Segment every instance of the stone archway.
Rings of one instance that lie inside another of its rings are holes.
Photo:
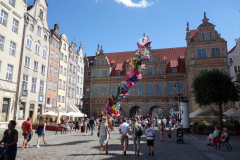
[[[141,107],[137,106],[133,106],[130,110],[130,117],[139,117],[137,116],[142,117],[143,115],[143,113]]]
[[[163,111],[161,107],[157,106],[152,106],[149,110],[152,114],[152,116],[156,116],[161,117],[163,116]]]

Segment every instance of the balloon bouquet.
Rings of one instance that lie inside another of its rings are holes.
[[[148,61],[150,58],[149,53],[150,53],[147,49],[147,48],[151,43],[148,36],[146,36],[142,39],[140,39],[140,43],[137,43],[138,48],[139,49],[135,51],[135,55],[130,59],[130,68],[127,72],[127,74],[124,78],[124,82],[123,80],[117,87],[115,95],[110,95],[109,100],[109,101],[106,105],[106,111],[103,110],[102,113],[103,116],[107,116],[108,122],[110,126],[112,123],[112,117],[119,117],[120,115],[120,102],[125,101],[125,96],[129,95],[129,89],[133,87],[136,82],[142,79],[142,76],[141,71],[145,69],[145,64],[142,64],[143,61]]]

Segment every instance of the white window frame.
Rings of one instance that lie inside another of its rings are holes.
[[[65,58],[64,60],[67,64],[67,55],[65,55]]]
[[[37,82],[37,78],[32,77],[32,81],[31,92],[36,92]]]
[[[57,77],[58,69],[59,68],[55,67],[54,74],[55,77]]]
[[[42,36],[42,29],[39,25],[37,29],[37,34],[40,36]]]
[[[10,41],[9,54],[13,56],[15,56],[16,50],[16,43],[15,43],[11,41]]]
[[[64,70],[64,76],[66,76],[67,69],[65,67]]]
[[[59,83],[58,88],[61,89],[62,85],[62,81],[63,80],[59,79]]]
[[[28,37],[26,41],[26,48],[27,48],[31,50],[32,50],[32,39]]]
[[[65,97],[63,95],[62,97],[62,103],[66,102],[65,101]]]
[[[55,54],[53,50],[51,50],[51,59],[54,59],[54,54]]]
[[[25,57],[25,62],[24,66],[28,68],[30,68],[31,62],[31,58],[30,58],[26,56]]]
[[[64,42],[63,49],[66,50],[66,44]]]
[[[3,52],[4,49],[5,37],[4,37],[0,35],[0,50],[2,50]]]
[[[9,64],[7,65],[6,78],[7,81],[12,81],[13,73],[14,66]],[[9,67],[12,67],[12,72],[10,72]]]
[[[63,66],[60,66],[59,74],[63,74]]]
[[[81,76],[80,78],[80,84],[84,83],[83,82],[83,78]]]
[[[15,6],[15,0],[9,0],[9,4],[13,6],[14,8]]]
[[[35,61],[34,62],[34,66],[33,70],[38,72],[38,70],[39,62]]]
[[[66,81],[63,81],[62,88],[64,91],[66,86]]]
[[[57,85],[56,82],[53,82],[53,91],[57,91],[56,90]]]
[[[56,56],[55,61],[58,62],[59,54],[56,53]]]
[[[35,53],[39,55],[40,53],[40,45],[37,43],[36,42],[35,49]]]
[[[52,76],[53,74],[53,65],[50,65],[50,72],[49,72]]]
[[[43,74],[45,74],[46,66],[44,65],[42,65],[41,72]]]
[[[15,19],[13,19],[12,31],[18,34],[19,25],[19,21],[18,21]]]
[[[52,81],[49,80],[48,87],[49,90],[52,90]]]
[[[28,88],[28,80],[29,76],[24,74],[23,75],[22,88],[23,90],[27,90]]]
[[[42,94],[44,93],[44,81],[40,80],[40,84],[39,93]]]
[[[47,57],[47,49],[44,48],[43,51],[43,56],[42,54],[43,58],[45,58]]]
[[[59,102],[61,102],[61,97],[62,96],[58,95],[57,100]]]
[[[0,23],[7,27],[8,17],[8,13],[3,10],[1,10],[0,19]],[[3,15],[4,13],[5,15],[6,16]]]

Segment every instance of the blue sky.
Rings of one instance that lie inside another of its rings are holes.
[[[149,36],[152,43],[151,47],[154,49],[162,48],[181,47],[186,46],[185,35],[186,37],[186,24],[188,20],[190,24],[190,29],[196,29],[202,22],[204,11],[207,12],[207,16],[210,20],[210,22],[216,25],[216,29],[224,39],[228,41],[228,51],[235,45],[235,39],[240,37],[240,0],[232,0],[228,1],[224,0],[202,0],[198,1],[194,0],[48,0],[49,7],[48,10],[48,23],[51,30],[56,22],[59,24],[61,34],[66,34],[70,42],[75,38],[78,45],[79,46],[81,40],[82,41],[84,53],[87,53],[87,56],[92,56],[96,54],[98,42],[102,46],[105,53],[128,51],[136,50],[137,48],[136,44],[145,32]],[[28,0],[28,5],[32,5],[35,0]]]

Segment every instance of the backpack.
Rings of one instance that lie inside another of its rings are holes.
[[[138,136],[140,136],[140,138],[143,134],[141,128],[139,126],[137,127],[134,126],[135,131],[135,135]]]

